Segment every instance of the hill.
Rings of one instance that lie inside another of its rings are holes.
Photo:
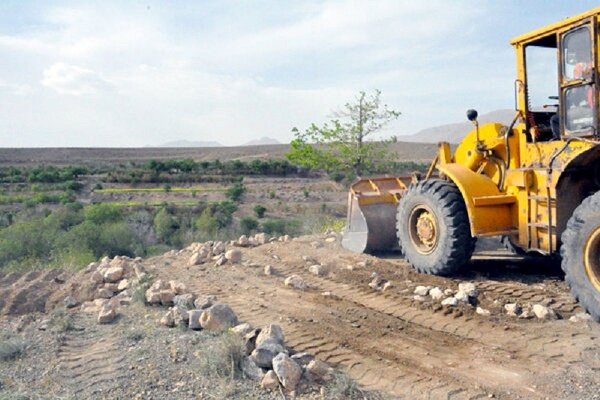
[[[403,136],[399,136],[399,139],[406,142],[435,143],[442,141],[446,141],[452,143],[459,143],[464,136],[473,129],[473,124],[466,120],[463,122],[441,125],[424,129],[414,134]],[[479,120],[480,124],[492,122],[498,122],[509,126],[515,113],[513,110],[507,109],[497,110],[479,116]]]

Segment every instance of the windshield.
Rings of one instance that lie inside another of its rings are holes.
[[[563,76],[566,80],[587,79],[591,76],[592,70],[592,62],[591,41],[590,32],[588,27],[582,27],[571,32],[565,35],[563,39]]]

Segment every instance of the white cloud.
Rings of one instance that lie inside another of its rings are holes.
[[[283,140],[290,139],[290,129],[321,121],[360,90],[382,89],[386,102],[404,112],[396,129],[409,133],[432,122],[423,118],[425,111],[461,92],[461,79],[468,79],[473,67],[465,67],[464,60],[480,50],[477,46],[464,46],[460,54],[453,50],[482,10],[472,2],[465,8],[461,3],[438,0],[423,2],[336,0],[285,5],[292,9],[284,20],[262,21],[260,8],[243,16],[230,14],[225,5],[211,14],[183,15],[170,8],[153,7],[149,10],[130,3],[114,2],[48,9],[35,28],[24,33],[0,36],[0,75],[13,85],[9,91],[0,83],[0,103],[11,102],[15,87],[29,87],[27,102],[13,101],[11,110],[0,109],[0,135],[4,145],[117,146],[140,146],[178,139],[216,140],[233,146],[255,137],[270,136]],[[434,118],[452,120],[447,109],[436,111]],[[32,104],[37,110],[35,119],[29,118]]]
[[[60,62],[52,65],[43,71],[43,77],[41,84],[54,90],[60,94],[79,96],[86,95],[95,94],[101,89],[108,86],[108,83],[90,69],[85,68]]]

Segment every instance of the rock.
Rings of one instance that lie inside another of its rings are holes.
[[[507,315],[512,316],[516,316],[520,315],[522,310],[521,306],[515,303],[509,303],[504,305],[504,309],[506,310]]]
[[[460,291],[458,291],[454,296],[454,298],[461,302],[468,303],[470,302],[470,298],[467,294],[467,293]]]
[[[325,291],[320,294],[324,297],[332,297],[333,295],[331,291]]]
[[[320,265],[316,264],[315,264],[308,267],[309,272],[317,276],[320,276],[324,274],[324,267]]]
[[[186,293],[188,294],[182,294],[174,296],[173,301],[174,304],[183,308],[188,309],[193,309],[194,307],[195,295],[191,293]]]
[[[203,310],[192,310],[188,311],[188,322],[189,328],[194,330],[198,330],[202,329],[202,327],[200,323],[200,318],[203,312]]]
[[[241,261],[242,257],[242,252],[238,249],[230,249],[232,250],[228,250],[225,254],[226,259],[232,262],[233,263],[238,263]]]
[[[330,243],[336,242],[337,239],[334,237],[329,237],[325,239],[325,242]]]
[[[284,285],[290,287],[292,287],[296,289],[303,290],[307,288],[307,286],[303,279],[300,276],[296,275],[291,275],[284,280]]]
[[[241,235],[243,236],[240,236],[237,242],[237,245],[244,247],[248,246],[249,244],[249,240],[247,236],[245,235]]]
[[[259,233],[255,235],[254,238],[257,244],[262,245],[266,244],[267,240],[266,234],[264,233]]]
[[[140,279],[146,276],[146,273],[144,267],[140,264],[137,263],[133,265],[133,269],[135,274],[138,279]]]
[[[575,323],[583,322],[587,321],[591,321],[592,319],[591,315],[583,312],[582,313],[578,313],[574,315],[569,318],[569,321]]]
[[[215,299],[216,299],[214,295],[209,295],[204,298],[197,298],[194,302],[194,306],[196,309],[200,309],[202,310],[206,309],[210,307],[214,304]]]
[[[244,337],[253,330],[252,326],[248,323],[244,323],[237,325],[231,329],[232,332],[241,336],[242,337]]]
[[[90,277],[90,281],[95,284],[100,284],[104,283],[104,280],[103,275],[99,270],[98,272],[97,270],[93,272]]]
[[[303,255],[302,258],[302,260],[308,263],[309,263],[313,264],[317,262],[316,261],[313,257],[305,255]]]
[[[187,310],[186,308],[176,305],[170,309],[174,320],[175,325],[183,325],[187,326],[189,323],[189,315],[188,308]]]
[[[308,365],[313,359],[314,361],[314,356],[308,352],[302,352],[291,355],[293,356],[290,357],[302,367],[304,367]]]
[[[95,298],[99,298],[108,299],[112,298],[114,296],[114,292],[111,289],[104,287],[97,290]]]
[[[117,290],[120,292],[129,288],[130,284],[129,280],[127,279],[123,279],[118,283],[117,288]]]
[[[265,368],[272,368],[272,361],[275,356],[280,353],[284,353],[285,349],[282,344],[274,340],[270,339],[263,342],[257,345],[255,349],[251,353],[251,357],[256,364],[260,367]]]
[[[267,340],[273,340],[280,344],[284,344],[284,334],[282,329],[279,325],[275,324],[271,324],[261,329],[259,334],[256,339],[256,347]]]
[[[163,289],[165,290],[160,290],[159,294],[160,298],[160,303],[164,306],[170,306],[174,304],[173,302],[174,300],[175,295],[174,291],[173,291],[169,289]]]
[[[490,316],[491,314],[491,312],[489,310],[479,307],[476,308],[476,313],[480,315],[486,316]]]
[[[246,355],[250,355],[254,350],[256,346],[256,339],[260,333],[260,329],[253,329],[244,336],[244,342],[243,347]]]
[[[103,274],[104,281],[112,283],[118,282],[123,276],[124,271],[122,267],[108,267]]]
[[[201,252],[196,252],[194,253],[193,253],[188,262],[189,267],[190,266],[194,266],[202,264],[205,260],[205,258],[199,253]]]
[[[273,391],[278,389],[279,387],[279,381],[277,376],[274,371],[270,370],[264,376],[261,382],[261,388],[267,390]]]
[[[267,275],[273,275],[274,273],[274,268],[270,265],[266,265],[264,268],[264,274]]]
[[[433,300],[438,301],[444,298],[444,292],[438,287],[434,287],[429,290],[429,294]]]
[[[367,261],[361,261],[357,263],[357,267],[362,268],[367,268],[365,267],[369,266],[369,262]]]
[[[171,310],[169,310],[160,320],[160,324],[162,325],[170,328],[175,326],[175,322],[173,316],[173,314]]]
[[[282,239],[283,242],[289,242],[291,239],[290,235],[287,235],[287,234],[283,236]]]
[[[203,329],[210,331],[220,331],[225,330],[238,324],[237,317],[231,308],[225,304],[216,304],[203,311],[200,317],[200,324]]]
[[[273,369],[282,385],[289,391],[293,391],[299,383],[302,373],[300,366],[285,353],[279,353],[272,361]]]
[[[261,368],[257,366],[255,362],[249,357],[244,357],[241,363],[241,369],[245,376],[253,380],[258,381],[262,381],[265,374]]]
[[[530,319],[533,317],[532,310],[528,309],[526,309],[522,311],[522,313],[517,317],[520,319]]]
[[[214,244],[212,248],[212,254],[215,255],[219,255],[225,252],[225,245],[223,242],[219,241]]]
[[[468,282],[463,282],[465,283],[460,283],[458,288],[458,292],[462,292],[466,294],[468,297],[475,298],[478,296],[478,291],[474,283]]]
[[[145,293],[146,297],[146,302],[150,304],[157,304],[161,302],[160,293],[160,291],[152,288],[148,288]]]
[[[97,320],[98,323],[103,324],[111,323],[115,318],[116,317],[116,313],[114,307],[107,303],[101,307]]]
[[[68,295],[63,299],[63,303],[66,308],[72,308],[78,305],[78,303],[76,299],[72,296]]]
[[[183,294],[188,293],[188,289],[187,289],[186,285],[178,281],[172,280],[168,282],[168,284],[169,288],[173,291],[175,295],[179,295]]]
[[[542,319],[546,320],[551,319],[557,319],[557,316],[555,312],[550,308],[541,304],[536,304],[532,306],[532,311],[538,319]]]
[[[332,374],[333,370],[328,364],[322,361],[315,359],[311,360],[306,367],[306,369],[312,376],[318,380],[322,381],[326,381],[330,379]]]
[[[431,288],[431,286],[417,286],[414,290],[414,292],[412,292],[416,295],[423,296],[428,296]]]
[[[320,242],[316,241],[314,241],[310,243],[311,247],[317,249],[315,248],[319,248],[323,246]]]
[[[456,293],[451,289],[445,289],[444,291],[444,295],[447,296],[452,296]]]
[[[215,266],[221,266],[227,263],[227,259],[226,256],[222,255],[220,255],[217,259],[215,263]]]
[[[369,288],[370,287],[375,290],[381,290],[383,285],[387,282],[384,278],[378,275],[375,275],[372,280],[369,284]]]
[[[449,306],[453,307],[458,305],[458,299],[457,299],[454,297],[449,297],[445,299],[440,303],[444,306]]]
[[[393,285],[391,281],[388,281],[384,283],[381,290],[384,292],[388,290],[393,287]]]
[[[419,302],[423,302],[427,301],[427,297],[420,295],[414,295],[413,298],[414,300]]]

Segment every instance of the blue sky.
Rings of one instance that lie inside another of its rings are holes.
[[[454,0],[409,1],[391,0],[365,1],[106,1],[31,1],[3,0],[0,4],[0,147],[64,146],[137,146],[154,145],[173,140],[215,140],[233,146],[264,135],[288,142],[292,127],[304,128],[312,122],[321,122],[361,90],[382,89],[384,101],[403,114],[384,134],[410,134],[426,127],[464,120],[464,110],[475,106],[481,113],[513,106],[514,57],[509,38],[599,5],[593,1],[478,1]]]

